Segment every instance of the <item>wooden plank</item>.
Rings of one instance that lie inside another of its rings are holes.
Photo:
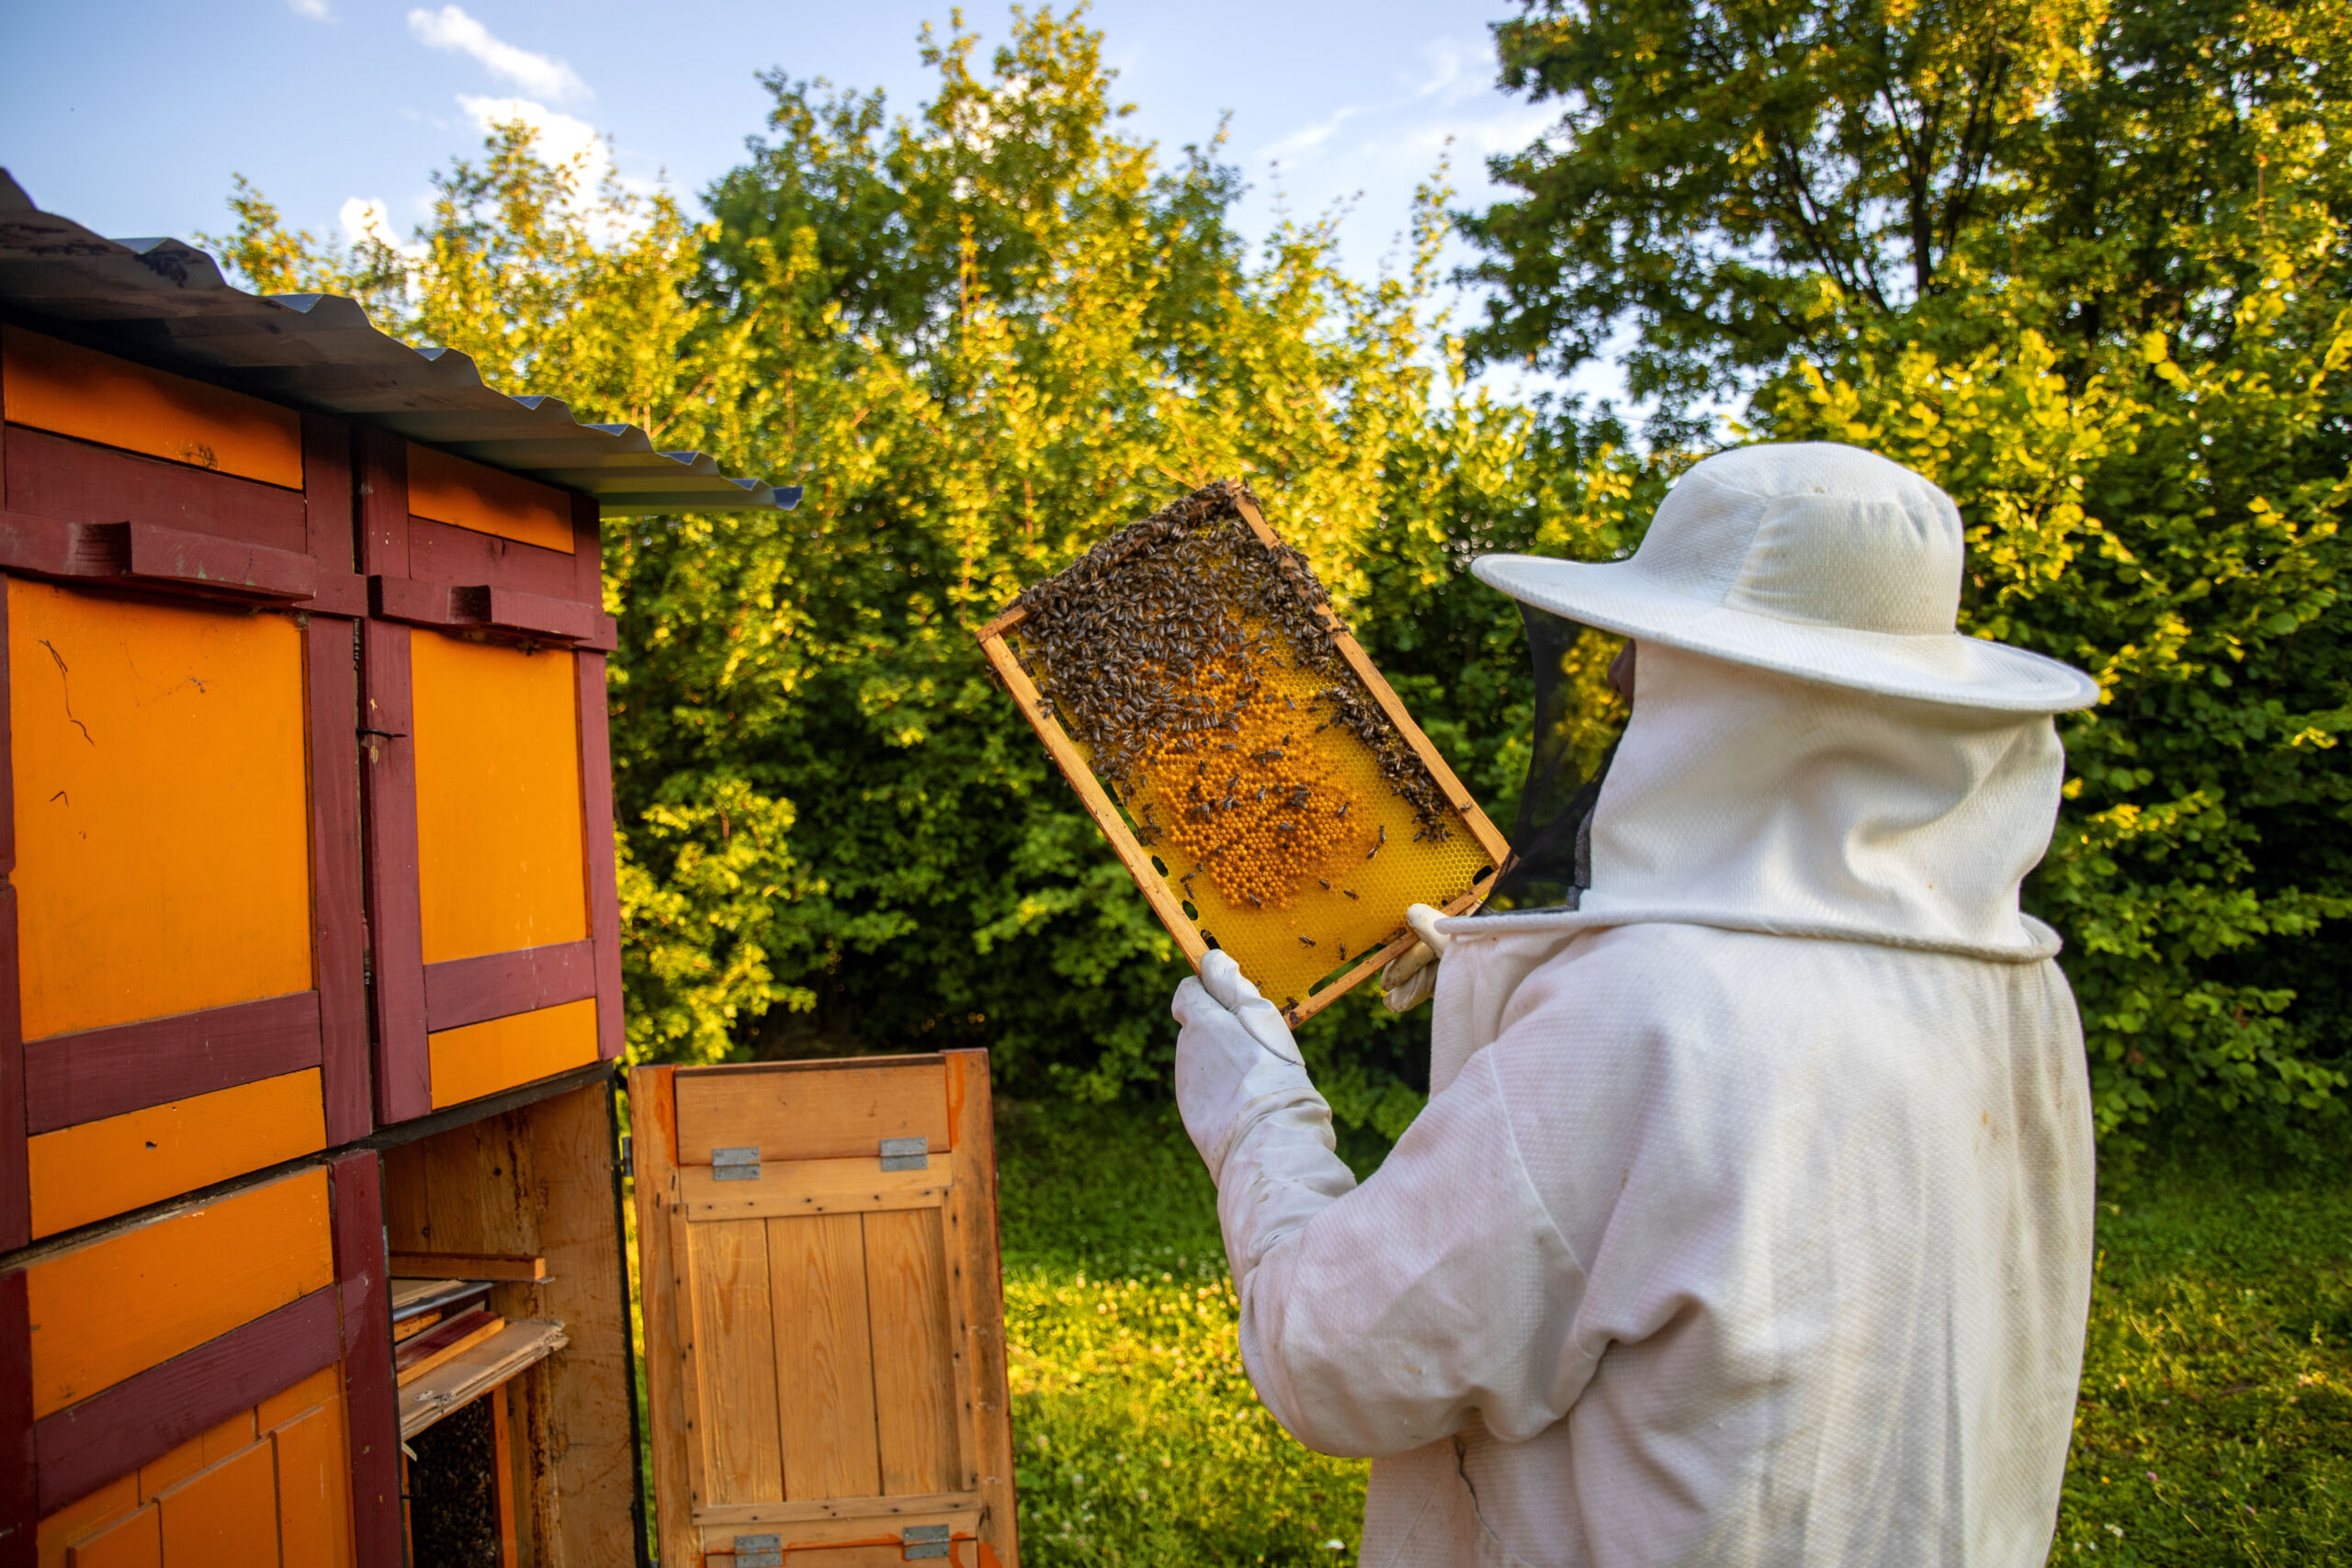
[[[712,1502],[777,1501],[783,1497],[783,1469],[765,1223],[754,1220],[703,1223],[689,1226],[689,1266],[706,1483]]]
[[[424,978],[428,1028],[437,1032],[578,1000],[597,995],[596,955],[594,941],[583,939],[570,942],[491,953],[425,964]]]
[[[278,1545],[274,1457],[269,1444],[257,1444],[159,1497],[164,1563],[261,1564],[277,1558]]]
[[[64,1568],[164,1568],[160,1505],[152,1504],[140,1507],[96,1534],[87,1536],[65,1550]]]
[[[267,601],[294,601],[313,598],[320,584],[316,565],[307,554],[259,546],[249,542],[134,520],[127,524],[128,546],[127,577],[144,582],[183,585]]]
[[[31,1041],[25,1048],[27,1121],[32,1134],[45,1133],[322,1066],[320,996],[312,990],[191,1013]]]
[[[956,1154],[931,1154],[924,1170],[883,1171],[876,1158],[764,1162],[758,1181],[717,1180],[710,1167],[685,1167],[678,1172],[680,1201],[690,1221],[783,1217],[939,1206],[944,1201],[957,1168]]]
[[[286,1567],[347,1568],[353,1560],[353,1522],[349,1496],[348,1453],[340,1398],[268,1432],[276,1463],[280,1561]]]
[[[319,1069],[312,1067],[40,1134],[28,1140],[32,1229],[36,1235],[53,1235],[317,1151],[326,1146]]]
[[[1036,687],[1000,635],[981,640],[983,653],[1074,789],[1088,812],[1185,956],[1196,968],[1208,949],[1197,928],[1183,912],[1182,902],[1152,864],[1150,853],[1136,839],[1120,810],[1111,800],[1080,750],[1046,708]]]
[[[507,1321],[496,1332],[460,1349],[402,1386],[401,1395],[400,1436],[405,1441],[489,1391],[504,1385],[571,1344],[564,1325],[553,1320]]]
[[[36,1416],[45,1417],[333,1282],[327,1172],[316,1168],[40,1259],[27,1269]]]
[[[959,1311],[957,1325],[961,1348],[959,1393],[966,1404],[966,1484],[976,1486],[984,1504],[980,1536],[1005,1568],[1017,1568],[1019,1554],[1015,1477],[999,1238],[991,1085],[986,1051],[959,1049],[945,1053],[945,1071],[962,1175],[953,1190],[943,1217],[948,1261]]]
[[[33,1038],[187,1013],[312,988],[310,822],[300,634],[288,618],[107,598],[20,580],[8,582],[13,766],[19,804],[13,882],[22,901],[19,958],[22,1029]]]
[[[421,919],[418,899],[415,782],[409,628],[371,620],[361,624],[363,716],[360,730],[368,933],[372,957],[376,1111],[379,1123],[398,1122],[434,1110],[426,1026]],[[362,541],[382,554],[392,547],[379,538]]]
[[[29,1177],[22,1033],[19,1021],[18,910],[16,888],[0,880],[0,1251],[13,1251],[30,1240]],[[7,807],[8,772],[0,754],[0,810]],[[5,580],[0,580],[0,616],[5,616]],[[0,748],[5,748],[6,724],[0,724]]]
[[[766,1221],[785,1495],[796,1501],[844,1496],[872,1496],[881,1491],[863,1226],[854,1213]]]
[[[316,1035],[329,1144],[337,1146],[365,1136],[374,1124],[368,1053],[365,908],[358,739],[360,699],[356,630],[347,622],[314,614],[303,629],[311,821],[313,965],[317,1001]],[[343,554],[346,563],[351,550],[347,469],[344,477]],[[313,473],[327,465],[313,459]],[[322,502],[312,498],[314,516]]]
[[[357,550],[353,430],[348,422],[332,415],[307,411],[300,415],[306,529],[306,552],[315,560],[322,579],[345,579],[356,576]]]
[[[964,1473],[956,1384],[956,1350],[951,1335],[947,1296],[950,1288],[941,1217],[935,1210],[879,1212],[863,1216],[873,1338],[878,1353],[874,1364],[876,1417],[884,1495],[923,1495],[956,1490]]]
[[[937,1055],[841,1063],[685,1068],[674,1077],[680,1166],[710,1165],[713,1148],[757,1146],[765,1161],[876,1156],[882,1139],[923,1136],[933,1150],[949,1148],[949,1129]]]
[[[549,598],[594,606],[597,601],[578,592],[576,558],[564,553],[482,534],[413,515],[407,520],[410,570],[402,575],[416,582],[447,587],[497,586]]]
[[[438,1325],[429,1331],[396,1347],[397,1382],[402,1390],[463,1351],[482,1344],[506,1326],[506,1319],[486,1310],[476,1309]]]
[[[596,1001],[590,998],[549,1008],[432,1033],[428,1038],[433,1108],[437,1110],[597,1061]]]
[[[531,652],[420,631],[410,637],[417,813],[417,867],[424,961],[427,964],[584,940],[589,936],[574,657],[567,651]]]
[[[434,448],[411,443],[407,448],[408,502],[411,515],[567,554],[574,549],[569,495],[561,490]]]
[[[389,1268],[395,1278],[415,1279],[543,1282],[549,1277],[544,1257],[516,1254],[467,1254],[393,1251],[389,1258]]]
[[[40,1506],[33,1428],[33,1393],[29,1352],[29,1313],[24,1271],[17,1269],[0,1274],[0,1568],[33,1568]]]
[[[341,1383],[347,1434],[349,1507],[356,1562],[363,1568],[401,1568],[400,1456],[396,1438],[398,1393],[390,1348],[389,1283],[386,1276],[384,1183],[379,1157],[371,1150],[338,1156],[329,1167],[333,1206],[334,1258],[340,1296],[342,1339]]]
[[[601,654],[584,651],[575,655],[580,764],[583,793],[583,840],[586,861],[589,919],[594,945],[594,992],[598,999],[599,1055],[605,1060],[618,1060],[626,1047],[625,1010],[622,978],[622,933],[617,897],[615,815],[605,658]],[[575,498],[593,523],[594,503],[587,497]]]
[[[101,352],[13,326],[0,326],[6,342],[5,359],[0,359],[0,409],[7,422],[298,491],[304,481],[300,417],[295,412],[245,393],[142,366]]]
[[[516,1568],[517,1539],[513,1477],[514,1473],[514,1452],[510,1428],[509,1401],[503,1391],[491,1393],[489,1401],[492,1422],[492,1472],[497,1517],[499,1568]]]
[[[699,1540],[691,1522],[692,1508],[700,1501],[692,1467],[700,1450],[698,1420],[686,1394],[687,1369],[692,1348],[690,1317],[683,1310],[686,1299],[685,1254],[673,1245],[676,1132],[672,1082],[675,1068],[638,1066],[628,1073],[628,1092],[635,1168],[633,1189],[643,1323],[647,1410],[660,1559],[668,1563],[692,1562]]]
[[[76,1404],[39,1418],[33,1438],[40,1456],[39,1509],[45,1516],[86,1495],[131,1469],[153,1462],[252,1407],[270,1394],[336,1360],[340,1339],[335,1292],[325,1286]]]
[[[356,570],[361,575],[411,576],[410,516],[406,467],[408,443],[398,435],[379,426],[364,423],[355,427],[353,451],[358,479],[355,488],[358,555]]]
[[[862,1526],[871,1532],[877,1524],[894,1532],[914,1525],[951,1522],[975,1516],[982,1500],[972,1492],[946,1492],[922,1495],[877,1495],[697,1507],[693,1521],[700,1530],[773,1525],[810,1527],[837,1522]],[[815,1541],[839,1538],[842,1532],[795,1529],[794,1536]]]
[[[7,454],[7,509],[15,513],[68,524],[115,524],[134,520],[292,553],[305,552],[308,543],[306,510],[300,491],[87,444],[10,423],[0,436]]]

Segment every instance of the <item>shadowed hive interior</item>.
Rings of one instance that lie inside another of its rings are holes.
[[[1257,533],[1240,513],[1247,491],[1228,483],[1210,486],[1105,541],[1064,572],[1027,591],[1007,640],[1043,695],[1045,708],[1078,746],[1204,940],[1228,952],[1265,996],[1288,1010],[1330,987],[1361,960],[1400,934],[1408,904],[1448,905],[1488,875],[1494,861],[1454,803],[1341,652],[1324,592],[1298,553]]]

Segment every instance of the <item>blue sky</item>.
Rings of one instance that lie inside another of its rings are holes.
[[[12,5],[0,11],[0,161],[41,204],[118,237],[223,230],[232,174],[246,175],[300,227],[341,233],[373,209],[400,238],[424,216],[431,172],[479,146],[485,118],[525,114],[560,149],[609,135],[621,176],[695,195],[741,157],[744,137],[762,130],[767,96],[752,76],[766,66],[887,92],[894,107],[909,110],[930,85],[916,53],[920,26],[948,15],[937,0],[869,0],[864,5],[693,0],[655,7],[591,1],[559,6],[492,1],[248,0],[169,5],[153,0],[80,0],[74,5]],[[1531,141],[1551,114],[1497,90],[1488,23],[1516,8],[1507,0],[1356,0],[1349,5],[1109,2],[1091,10],[1139,132],[1170,151],[1213,133],[1222,111],[1232,113],[1228,154],[1250,182],[1243,222],[1261,233],[1281,206],[1306,217],[1346,204],[1342,251],[1351,270],[1368,276],[1394,253],[1414,186],[1435,168],[1450,136],[1460,199],[1476,204],[1490,194],[1483,159]],[[965,16],[991,43],[1006,30],[1003,8],[971,5]]]

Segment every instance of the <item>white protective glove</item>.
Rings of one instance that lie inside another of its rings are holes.
[[[1307,1102],[1321,1110],[1324,1102],[1313,1088],[1295,1040],[1275,1007],[1264,999],[1226,952],[1213,948],[1204,956],[1198,977],[1182,980],[1174,995],[1170,1011],[1181,1025],[1173,1079],[1184,1124],[1213,1179],[1220,1180],[1227,1157],[1243,1135],[1268,1114]]]
[[[1440,910],[1426,904],[1415,903],[1406,910],[1406,922],[1420,941],[1393,961],[1383,970],[1382,980],[1385,1005],[1393,1012],[1402,1014],[1433,996],[1440,961],[1451,939],[1435,930],[1435,921],[1444,918]]]

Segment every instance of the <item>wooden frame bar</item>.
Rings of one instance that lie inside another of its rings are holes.
[[[1037,687],[1005,640],[1028,616],[1018,604],[995,616],[975,634],[984,656],[1167,931],[1196,970],[1208,949],[1200,932],[1086,760],[1085,754],[1046,707]],[[1417,756],[1498,871],[1508,858],[1508,841],[1488,819],[1334,612],[1323,605],[1312,607],[1330,632],[1337,651]],[[1419,940],[1408,930],[1355,962],[1345,973],[1286,1010],[1283,1017],[1294,1028],[1380,971]],[[1282,541],[1247,498],[1237,498],[1237,508],[1247,528],[1271,550]],[[1442,907],[1445,915],[1467,914],[1482,902],[1490,881],[1467,891]]]
[[[339,1301],[342,1361],[348,1440],[350,1498],[358,1568],[404,1568],[398,1441],[398,1394],[392,1356],[389,1276],[384,1247],[382,1181],[379,1156],[371,1150],[339,1155],[330,1167],[334,1260]]]

